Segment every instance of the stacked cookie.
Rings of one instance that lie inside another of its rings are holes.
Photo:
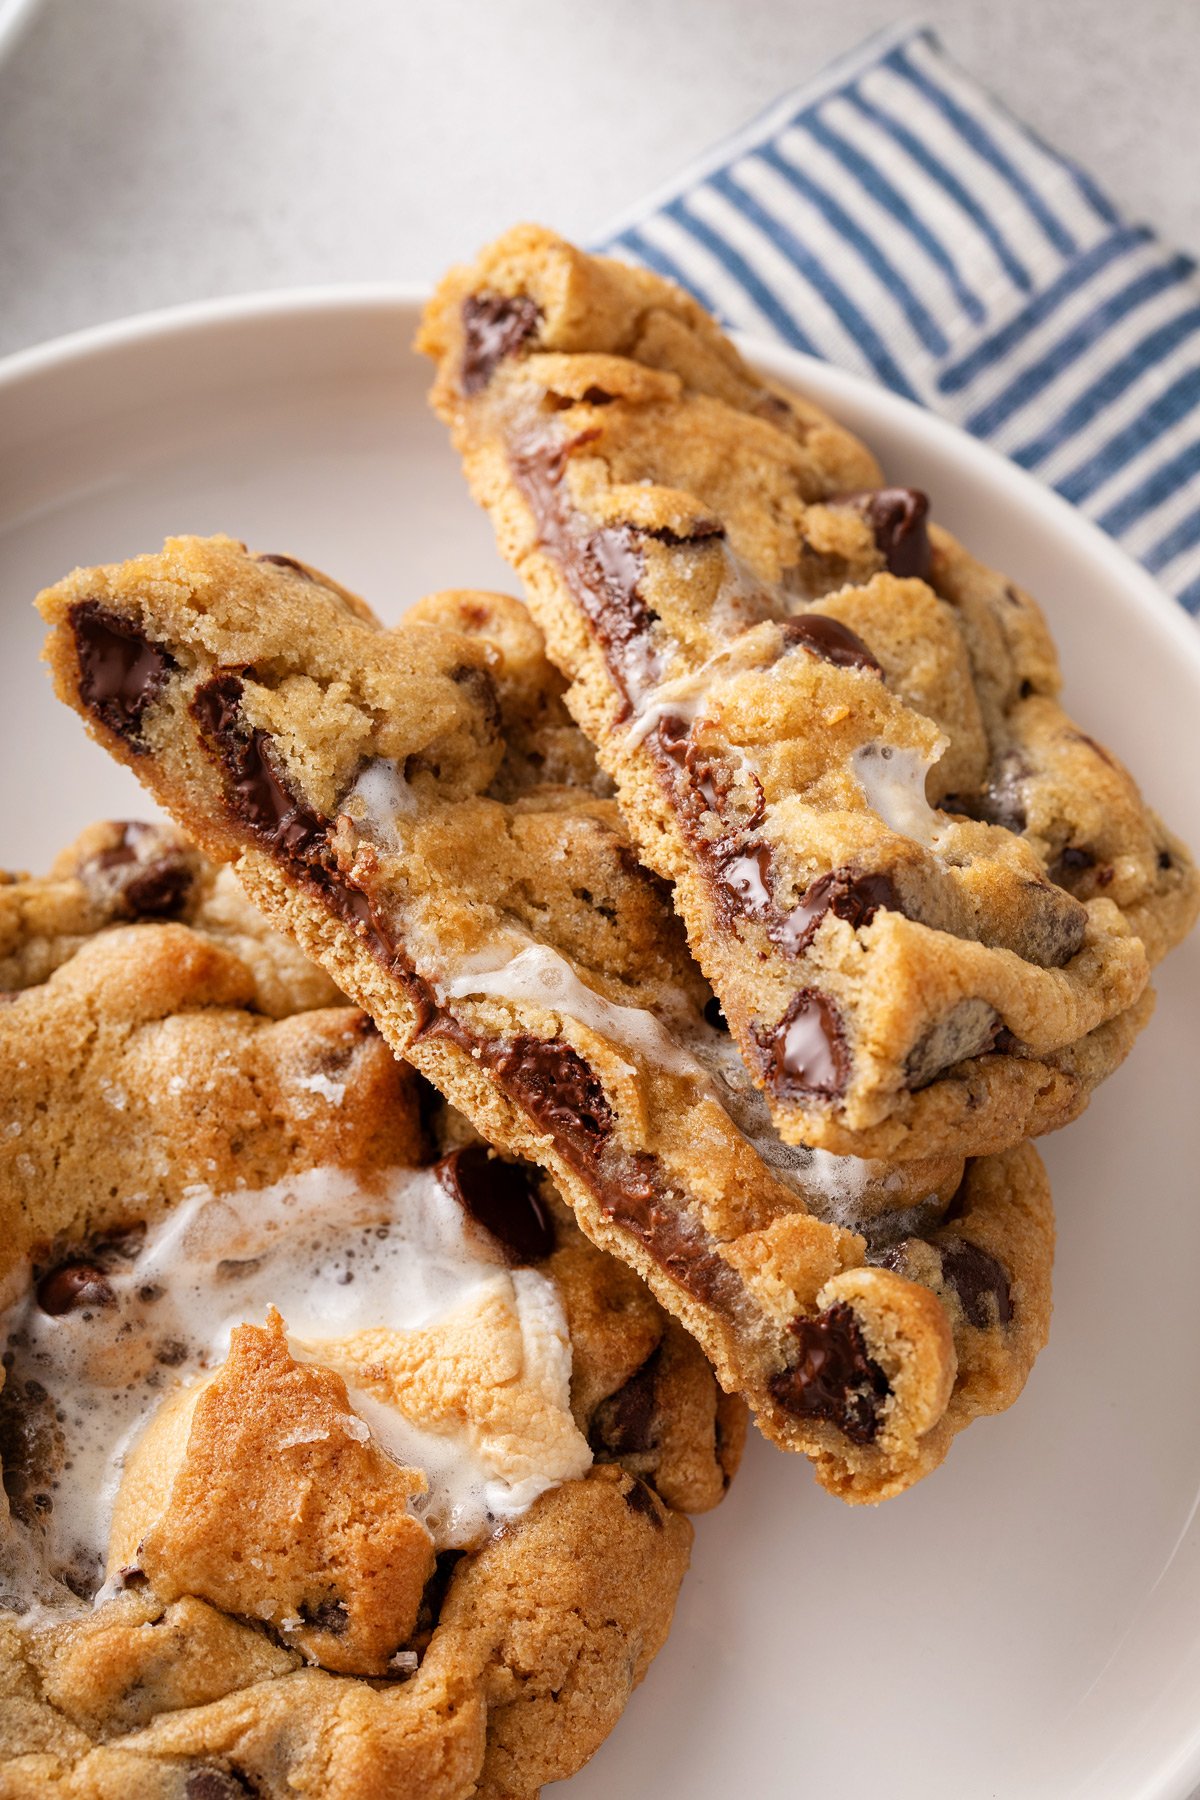
[[[20,937],[10,957],[30,1015],[107,943],[182,933],[276,981],[275,1006],[235,987],[214,1005],[258,1008],[305,1043],[327,1016],[440,1107],[366,1094],[316,1160],[283,1111],[266,1108],[292,1160],[254,1168],[252,1220],[230,1198],[255,1106],[205,1101],[203,1118],[245,1120],[199,1175],[186,1132],[166,1152],[176,1189],[146,1187],[140,1162],[93,1199],[46,1199],[35,1158],[11,1265],[36,1257],[12,1366],[56,1340],[45,1297],[94,1316],[93,1356],[118,1318],[141,1344],[173,1268],[192,1297],[170,1334],[181,1371],[126,1464],[107,1543],[107,1608],[198,1606],[251,1620],[288,1664],[239,1675],[119,1743],[122,1757],[198,1756],[267,1792],[316,1791],[321,1758],[336,1766],[331,1708],[352,1709],[362,1770],[436,1747],[445,1793],[525,1794],[589,1754],[661,1639],[686,1550],[684,1512],[714,1503],[737,1459],[738,1395],[773,1442],[810,1458],[820,1483],[847,1501],[882,1501],[930,1472],[963,1426],[1014,1401],[1049,1330],[1053,1221],[1046,1176],[1028,1138],[1075,1117],[1150,1015],[1149,968],[1193,923],[1199,894],[1189,854],[1145,808],[1129,775],[1061,712],[1054,651],[1034,603],[932,524],[923,495],[886,487],[868,451],[809,404],[765,389],[699,307],[665,283],[522,229],[442,284],[421,339],[438,364],[434,396],[530,602],[464,591],[430,596],[385,631],[361,600],[303,562],[226,539],[172,538],[160,554],[76,573],[41,596],[57,690],[186,830],[187,841],[126,834],[75,861],[62,929]],[[537,1606],[614,1621],[604,1648],[573,1651],[571,1725],[548,1730],[549,1652],[521,1651],[520,1550],[546,1523],[590,1596],[566,1584]],[[370,1272],[339,1328],[292,1250],[262,1248],[286,1176],[302,1244]],[[421,1275],[409,1312],[391,1319],[364,1232],[382,1227],[431,1268],[451,1240],[456,1284]],[[132,890],[175,892],[159,865],[192,869],[178,923],[72,924],[75,907],[136,906]],[[240,1267],[224,1310],[183,1253],[199,1209],[221,1202],[217,1266]],[[228,1565],[250,1517],[270,1524],[266,1572]],[[23,1566],[63,1585],[30,1513]],[[299,1480],[322,1497],[303,1533],[282,1530]],[[243,1074],[273,1048],[261,1023],[228,1058]],[[181,1052],[198,1020],[181,990],[166,1035]],[[111,1753],[92,1739],[55,1750],[63,1770]],[[593,1532],[605,1549],[614,1595],[577,1548]],[[234,1324],[224,1361],[190,1319]],[[501,1405],[485,1375],[499,1357],[512,1369]],[[287,1739],[268,1722],[296,1705],[306,1723]],[[304,1471],[269,1479],[284,1440]],[[255,914],[213,866],[232,866]],[[154,988],[131,975],[119,1006]],[[128,1238],[133,1193],[145,1239]]]

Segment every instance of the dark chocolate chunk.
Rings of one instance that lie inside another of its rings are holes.
[[[74,603],[69,610],[79,668],[80,698],[96,718],[136,749],[140,748],[142,716],[179,665],[165,648],[151,641],[140,628],[92,599]]]
[[[790,1097],[802,1095],[832,1098],[844,1092],[849,1073],[849,1056],[839,1012],[833,1001],[816,989],[806,988],[797,992],[777,1026],[756,1032],[759,1043],[767,1053],[767,1081],[777,1093]]]
[[[638,590],[645,565],[640,532],[633,525],[619,524],[590,529],[584,520],[571,512],[562,489],[567,456],[585,438],[560,443],[543,437],[512,448],[511,463],[514,476],[534,516],[540,543],[557,559],[564,578],[593,629],[612,676],[628,701],[641,697],[661,679],[663,670],[649,630],[653,620]]]
[[[662,1350],[661,1344],[620,1388],[599,1404],[589,1425],[588,1442],[600,1460],[617,1460],[624,1456],[644,1454],[656,1448],[658,1443],[658,1415],[657,1392]]]
[[[1011,751],[1001,757],[992,778],[981,793],[946,795],[942,801],[942,810],[963,815],[987,823],[1002,826],[1018,835],[1024,832],[1027,820],[1022,784],[1034,773],[1019,752]]]
[[[1170,852],[1166,849],[1162,849],[1158,852],[1157,861],[1157,866],[1160,871],[1169,871],[1174,865],[1173,858]]]
[[[822,660],[838,666],[862,669],[882,676],[882,667],[861,638],[849,628],[832,617],[816,612],[804,612],[789,618],[781,627],[785,644],[789,647],[798,646]]]
[[[283,774],[274,765],[271,736],[261,729],[247,727],[241,716],[242,681],[234,671],[219,672],[196,689],[190,708],[208,748],[225,767],[227,800],[239,819],[278,855],[300,860],[325,845],[328,824],[291,791]]]
[[[891,1390],[883,1370],[869,1357],[860,1326],[851,1307],[842,1301],[817,1316],[796,1318],[789,1329],[800,1343],[800,1357],[771,1379],[770,1390],[781,1406],[795,1415],[830,1421],[856,1444],[871,1444],[878,1432],[882,1405]]]
[[[260,563],[274,565],[291,571],[297,574],[307,581],[311,582],[315,579],[311,572],[301,563],[295,559],[287,555],[279,553],[261,553],[254,559]]]
[[[248,1780],[234,1771],[214,1766],[193,1769],[186,1775],[184,1791],[185,1800],[243,1800],[255,1794],[256,1790]]]
[[[137,821],[121,822],[119,840],[106,850],[99,851],[80,866],[79,875],[99,903],[122,916],[134,918],[169,918],[178,916],[185,907],[193,886],[193,869],[182,849],[170,849],[160,855],[139,855],[139,847],[146,849],[162,839],[153,827]]]
[[[752,843],[720,866],[720,878],[723,888],[733,896],[738,911],[754,916],[762,915],[771,907],[772,901],[769,879],[772,858],[769,845]]]
[[[46,1314],[57,1316],[88,1307],[106,1307],[115,1303],[115,1296],[103,1270],[94,1263],[85,1261],[74,1261],[62,1265],[43,1276],[36,1286],[37,1303]]]
[[[589,1158],[597,1157],[612,1132],[613,1115],[600,1080],[572,1047],[565,1043],[523,1034],[501,1048],[492,1063],[503,1084],[516,1093],[532,1118],[553,1136]]]
[[[465,340],[460,372],[460,385],[464,394],[472,395],[486,388],[499,362],[516,352],[535,335],[543,315],[540,306],[528,295],[509,296],[485,292],[470,295],[464,300],[461,313]]]
[[[913,577],[928,580],[932,566],[932,554],[927,527],[929,500],[923,492],[907,488],[890,487],[877,490],[840,493],[829,498],[829,506],[850,506],[860,513],[870,527],[888,571],[898,577]]]
[[[939,1243],[943,1277],[958,1295],[965,1317],[971,1325],[983,1329],[997,1322],[1007,1325],[1013,1317],[1011,1290],[1007,1272],[996,1258],[976,1245],[960,1238],[952,1238]]]
[[[705,1002],[703,1009],[703,1016],[707,1023],[716,1030],[727,1035],[730,1029],[719,1000],[715,995]]]
[[[816,879],[808,888],[798,904],[771,931],[771,935],[786,953],[797,956],[807,947],[827,912],[832,912],[857,930],[869,924],[879,910],[902,911],[893,880],[885,873],[859,872],[845,866]]]
[[[1050,870],[1052,880],[1058,885],[1069,890],[1073,880],[1095,866],[1096,860],[1094,853],[1086,848],[1068,844],[1062,850]]]
[[[544,1261],[555,1249],[555,1234],[551,1217],[536,1191],[537,1172],[527,1165],[503,1161],[481,1144],[472,1144],[451,1152],[437,1164],[438,1177],[468,1215],[499,1243],[510,1266],[526,1266]]]
[[[630,1510],[646,1517],[657,1530],[663,1530],[663,1522],[659,1509],[659,1505],[649,1487],[643,1482],[635,1478],[631,1486],[623,1491],[623,1497]]]
[[[335,1636],[344,1635],[349,1626],[349,1611],[343,1599],[330,1597],[312,1605],[301,1603],[298,1608],[299,1617],[305,1625]]]

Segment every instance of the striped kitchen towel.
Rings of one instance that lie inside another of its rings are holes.
[[[960,424],[1051,484],[1124,545],[1193,613],[1200,612],[1200,280],[1194,260],[1166,248],[1146,226],[1128,224],[1085,171],[1041,141],[951,60],[930,30],[905,25],[873,38],[810,85],[797,90],[603,235],[603,246],[674,278],[732,326],[767,335],[874,378]]]

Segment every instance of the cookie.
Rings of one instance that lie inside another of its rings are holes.
[[[5,1238],[0,1452],[11,1514],[0,1547],[0,1786],[6,1794],[94,1796],[525,1795],[579,1767],[611,1727],[665,1637],[692,1537],[685,1515],[719,1501],[740,1457],[745,1411],[720,1394],[698,1349],[626,1267],[590,1245],[545,1176],[498,1158],[391,1053],[364,1015],[346,1002],[274,1019],[258,1011],[258,964],[271,934],[247,912],[246,960],[181,919],[82,927],[82,913],[57,892],[49,930],[45,890],[71,882],[68,857],[52,884],[25,881],[30,944],[71,939],[76,949],[0,1008],[0,1059],[6,1107],[4,1192],[25,1196]],[[198,885],[214,885],[214,868],[172,833]],[[223,1155],[208,1117],[215,1107],[228,1121]],[[300,959],[275,945],[274,967]]]
[[[39,601],[52,628],[48,651],[59,693],[213,856],[234,862],[251,898],[374,1017],[385,1037],[503,1150],[544,1164],[594,1241],[628,1262],[701,1344],[727,1392],[745,1394],[769,1437],[812,1458],[820,1481],[846,1499],[875,1501],[896,1493],[936,1465],[958,1428],[1014,1399],[1047,1333],[1052,1235],[1050,1198],[1038,1157],[1027,1147],[967,1171],[956,1154],[889,1165],[783,1145],[714,1008],[661,887],[634,859],[614,803],[587,788],[544,783],[534,723],[505,745],[513,715],[544,720],[562,745],[561,693],[516,602],[472,594],[427,603],[396,632],[385,632],[314,571],[253,556],[230,539],[172,539],[161,555],[74,574]],[[1030,1112],[1056,1116],[1090,1071],[1067,1061],[1031,1073]],[[954,1276],[977,1252],[993,1297],[964,1302]],[[885,1258],[910,1239],[927,1246],[892,1269]],[[1097,1057],[1115,1053],[1102,1034],[1122,1031],[1128,1012],[1101,1029]]]
[[[654,274],[581,253],[548,232],[525,226],[448,276],[429,307],[419,344],[438,364],[433,404],[452,429],[474,494],[492,515],[501,550],[519,572],[552,658],[572,681],[566,700],[612,778],[640,856],[671,884],[695,953],[786,1139],[864,1155],[995,1150],[1072,1116],[1087,1098],[1082,1080],[1048,1107],[1036,1074],[1089,1037],[1088,1083],[1110,1073],[1130,1035],[1150,966],[1192,926],[1200,896],[1189,853],[1145,807],[1129,774],[1061,711],[1055,650],[1035,602],[929,522],[925,495],[886,486],[869,451],[803,399],[768,392],[695,301]],[[1094,1034],[1124,1014],[1101,1057]]]

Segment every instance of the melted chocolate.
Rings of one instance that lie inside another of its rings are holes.
[[[141,746],[142,717],[178,666],[166,649],[148,639],[141,629],[92,599],[72,604],[68,615],[74,636],[79,672],[78,686],[81,699],[94,716],[137,751]]]
[[[190,708],[206,744],[225,767],[227,800],[238,818],[275,854],[288,860],[302,860],[325,847],[328,824],[293,793],[271,757],[272,739],[266,731],[246,726],[241,716],[242,680],[232,671],[219,672],[196,689]]]
[[[611,1135],[614,1117],[599,1079],[570,1045],[523,1034],[508,1043],[498,1043],[489,1050],[489,1060],[502,1086],[519,1101],[536,1124],[552,1135],[559,1148],[565,1147],[593,1164]]]
[[[973,1326],[983,1329],[995,1323],[1008,1324],[1013,1316],[1010,1282],[1006,1271],[997,1259],[974,1244],[962,1239],[952,1238],[939,1244],[943,1278],[957,1292],[966,1319]]]
[[[37,1303],[46,1314],[57,1316],[91,1307],[106,1307],[115,1303],[115,1296],[103,1270],[94,1263],[80,1260],[61,1265],[41,1278],[36,1286]]]
[[[869,924],[879,910],[902,911],[894,883],[888,874],[876,872],[861,872],[844,866],[816,879],[806,891],[799,903],[782,921],[776,939],[787,953],[797,955],[807,947],[826,913],[831,912],[857,930]]]
[[[790,1328],[801,1348],[797,1359],[769,1382],[772,1394],[783,1408],[797,1416],[827,1420],[857,1444],[871,1444],[878,1432],[882,1404],[891,1391],[886,1376],[868,1354],[863,1335],[851,1307],[841,1301],[820,1315],[795,1319]]]
[[[496,1240],[510,1266],[529,1266],[546,1260],[556,1247],[552,1218],[536,1192],[536,1171],[526,1165],[506,1162],[491,1154],[484,1144],[472,1144],[451,1152],[437,1164],[438,1178],[468,1215]]]
[[[655,1449],[658,1443],[658,1382],[662,1353],[661,1344],[622,1386],[600,1403],[589,1426],[588,1441],[594,1453],[600,1460],[615,1460],[625,1456],[645,1454]]]
[[[306,1626],[335,1636],[343,1636],[349,1627],[349,1612],[345,1602],[337,1598],[329,1598],[311,1606],[302,1602],[298,1608],[299,1617]]]
[[[867,646],[852,630],[832,617],[816,612],[805,612],[788,619],[781,628],[785,644],[789,647],[798,646],[818,658],[834,665],[864,670],[883,676],[882,667]]]
[[[566,581],[592,627],[613,678],[627,701],[637,701],[662,679],[664,671],[650,633],[653,618],[638,589],[644,571],[643,534],[630,524],[606,525],[590,531],[583,520],[573,515],[563,493],[564,470],[569,452],[587,439],[585,435],[566,442],[536,441],[511,451],[513,474],[533,513],[540,544],[554,556]]]
[[[464,300],[461,314],[464,336],[464,346],[459,378],[462,392],[469,396],[482,391],[489,383],[498,364],[518,351],[535,334],[543,316],[541,309],[528,295],[506,296],[496,293],[471,294]]]
[[[848,506],[859,512],[871,529],[888,571],[898,577],[916,577],[928,581],[932,566],[932,553],[927,528],[929,501],[924,493],[909,488],[891,487],[875,490],[840,493],[830,498],[829,506]]]
[[[756,1035],[767,1055],[767,1080],[776,1092],[785,1096],[812,1095],[834,1099],[844,1091],[849,1072],[849,1058],[840,1016],[834,1002],[814,988],[799,990],[776,1027]]]

